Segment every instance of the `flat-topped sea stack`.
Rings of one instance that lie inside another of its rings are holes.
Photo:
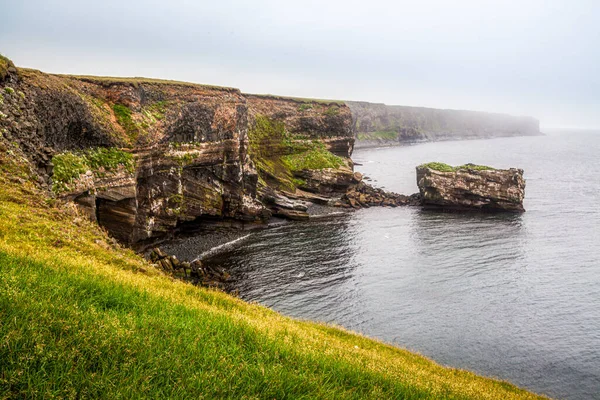
[[[467,210],[524,212],[523,203],[525,187],[525,182],[522,169],[497,169],[486,166],[467,164],[455,167],[443,163],[433,162],[417,166],[417,182],[422,199],[422,204],[427,207],[454,210]]]

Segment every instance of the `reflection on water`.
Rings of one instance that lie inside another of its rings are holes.
[[[406,193],[414,192],[414,166],[424,161],[443,160],[456,163],[489,161],[491,165],[524,167],[527,181],[527,212],[522,215],[463,214],[426,212],[415,208],[370,208],[338,219],[296,223],[253,233],[240,247],[206,261],[229,269],[242,298],[260,302],[290,316],[335,323],[422,353],[441,363],[505,379],[539,392],[563,398],[600,398],[600,187],[600,140],[587,138],[577,145],[572,139],[547,137],[432,144],[407,148],[362,151],[355,157],[365,165],[360,169],[390,189]],[[466,146],[481,158],[473,159],[464,153]]]

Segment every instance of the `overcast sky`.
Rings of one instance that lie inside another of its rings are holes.
[[[122,76],[146,76],[238,87],[244,92],[380,102],[407,105],[480,110],[534,116],[540,119],[543,127],[600,127],[600,0],[497,0],[408,1],[350,0],[314,1],[256,0],[166,1],[0,0],[0,52],[12,58],[16,64],[49,72]]]

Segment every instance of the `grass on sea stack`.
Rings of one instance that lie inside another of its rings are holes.
[[[538,397],[508,383],[484,378],[466,371],[442,367],[421,356],[327,325],[291,319],[259,305],[249,304],[223,293],[196,287],[164,275],[132,251],[115,244],[102,230],[66,206],[55,207],[33,184],[34,176],[17,148],[0,140],[0,245],[0,398],[237,398],[416,399],[532,399]]]
[[[427,168],[438,171],[443,172],[454,172],[460,170],[479,170],[477,171],[486,170],[494,170],[495,168],[483,165],[469,164],[471,163],[458,166],[451,166],[447,164],[439,162],[432,162],[428,163],[422,164],[419,167]]]

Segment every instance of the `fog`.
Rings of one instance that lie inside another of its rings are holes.
[[[13,59],[17,65],[37,68],[48,72],[124,76],[146,76],[238,87],[245,92],[379,102],[395,104],[501,112],[538,117],[543,127],[600,127],[600,23],[600,2],[583,0],[575,1],[494,1],[472,0],[403,2],[399,1],[358,1],[348,0],[287,2],[270,0],[244,1],[79,1],[71,0],[27,1],[1,0],[0,52]]]

